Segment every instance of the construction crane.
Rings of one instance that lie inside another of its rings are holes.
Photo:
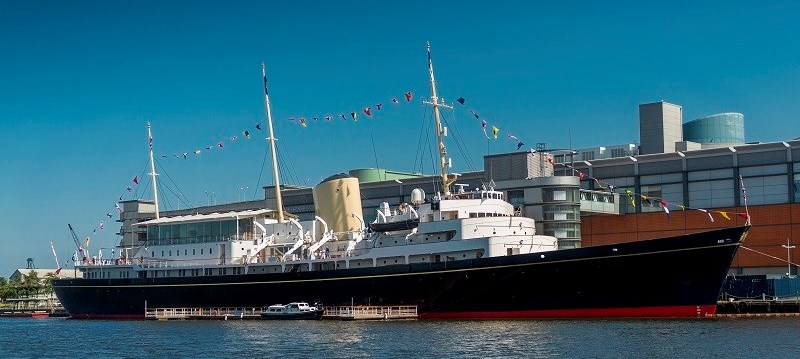
[[[68,223],[69,230],[71,234],[73,240],[76,246],[76,249],[80,251],[81,249],[80,242],[71,225],[71,224]]]

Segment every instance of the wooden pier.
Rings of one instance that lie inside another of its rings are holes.
[[[261,319],[260,315],[263,309],[262,307],[255,308],[251,307],[247,308],[219,307],[210,307],[206,308],[147,308],[145,312],[145,319],[152,320],[246,320]]]
[[[417,306],[337,306],[333,307],[324,307],[325,311],[322,318],[325,319],[351,320],[402,320],[417,319],[418,315]]]
[[[265,309],[260,307],[219,307],[187,308],[147,308],[145,312],[145,319],[152,320],[247,320],[261,319],[261,312]],[[399,320],[418,319],[417,306],[332,306],[330,307],[322,307],[326,310],[321,319],[336,320]]]

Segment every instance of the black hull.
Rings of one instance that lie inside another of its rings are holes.
[[[146,308],[195,307],[262,307],[269,304],[289,302],[298,298],[327,305],[417,305],[420,318],[603,317],[695,317],[714,313],[718,295],[732,260],[749,227],[743,226],[661,239],[533,254],[444,262],[311,272],[217,276],[132,279],[63,279],[54,281],[53,287],[61,302],[71,315],[78,318],[142,318]]]

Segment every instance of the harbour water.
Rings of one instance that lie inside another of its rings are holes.
[[[682,320],[590,320],[424,321],[355,321],[122,321],[76,320],[61,318],[39,319],[0,319],[0,358],[152,357],[187,358],[225,357],[250,358],[278,356],[296,358],[607,358],[800,358],[800,321],[794,317]]]

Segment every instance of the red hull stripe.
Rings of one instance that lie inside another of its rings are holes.
[[[436,312],[420,314],[420,318],[427,319],[505,319],[528,318],[678,318],[682,317],[687,318],[703,317],[715,314],[717,305],[686,306],[641,307],[631,308],[613,308],[579,309],[536,310],[522,311],[457,312]]]

